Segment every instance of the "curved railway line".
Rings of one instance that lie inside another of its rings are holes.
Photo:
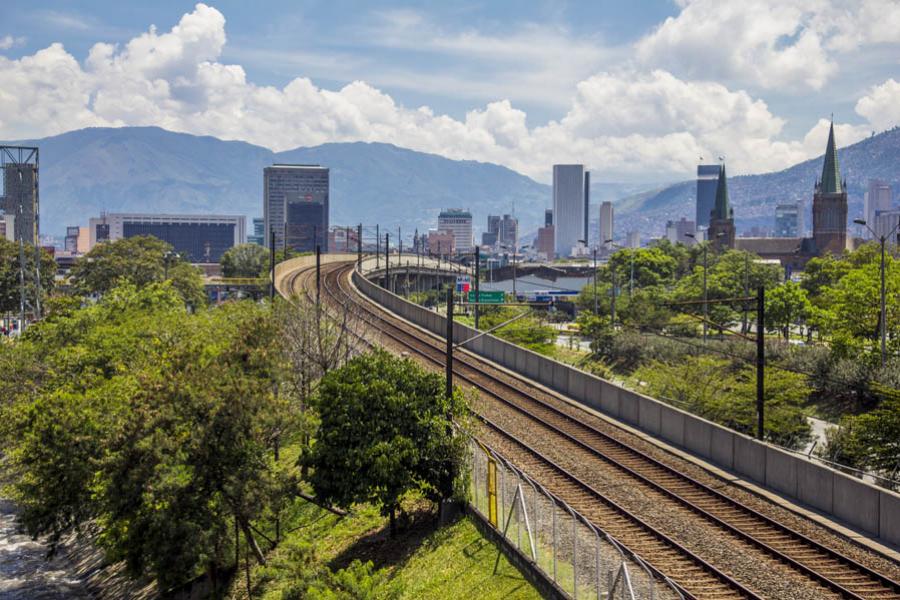
[[[485,405],[475,409],[485,429],[509,449],[520,466],[651,565],[695,598],[812,598],[840,597],[857,599],[900,600],[900,584],[857,560],[752,508],[637,448],[609,423],[602,429],[584,421],[584,412],[470,354],[458,351],[454,357],[453,376],[478,390]],[[349,281],[352,263],[336,263],[322,266],[322,301],[344,306],[353,305],[367,323],[397,347],[416,354],[439,367],[445,365],[444,341],[373,305],[353,290]],[[596,489],[584,475],[586,468],[607,473],[607,477],[636,488],[642,497],[666,507],[666,512],[728,541],[733,560],[723,559],[717,553],[693,551],[650,522]],[[789,596],[760,585],[760,576],[750,577],[736,564],[755,564],[764,576],[799,583]],[[287,276],[288,289],[314,297],[313,269],[295,271]],[[564,465],[536,447],[534,439],[548,440],[573,463]]]

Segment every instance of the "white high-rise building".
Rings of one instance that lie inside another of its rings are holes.
[[[874,224],[873,228],[878,239],[885,236],[887,245],[895,246],[900,245],[900,225],[900,210],[886,210],[879,211],[875,218]]]
[[[641,244],[640,231],[629,231],[627,235],[627,239],[626,246],[630,248],[640,248]]]
[[[455,251],[460,254],[466,254],[474,252],[472,217],[471,213],[467,210],[459,209],[445,209],[439,214],[438,221],[438,231],[444,231],[449,232],[453,235],[455,247]]]
[[[588,240],[587,224],[588,220],[589,184],[589,174],[581,164],[553,165],[553,210],[555,245],[557,255],[565,257],[571,255],[575,247],[579,245],[579,240]]]
[[[879,213],[883,211],[889,211],[893,209],[892,189],[889,183],[878,180],[869,180],[869,188],[865,195],[864,210],[865,219],[869,225],[874,229]],[[866,237],[871,235],[866,229]]]
[[[600,239],[596,242],[608,251],[612,249],[612,242],[606,243],[607,240],[612,240],[614,236],[614,210],[611,202],[606,201],[601,204],[599,214],[599,227]]]

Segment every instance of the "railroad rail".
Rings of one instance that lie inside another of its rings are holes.
[[[579,419],[576,407],[540,398],[525,382],[499,370],[486,361],[459,351],[454,358],[454,375],[469,384],[494,403],[526,419],[558,443],[584,455],[586,459],[616,470],[621,476],[650,495],[687,511],[754,551],[779,562],[822,587],[823,594],[858,599],[900,599],[900,585],[892,579],[681,472],[621,440]],[[619,505],[507,429],[482,414],[483,425],[518,448],[517,459],[527,461],[523,467],[540,473],[565,498],[657,569],[697,598],[761,597],[757,593]],[[322,269],[326,300],[344,307],[350,304],[366,314],[366,322],[393,343],[441,367],[445,361],[443,341],[374,306],[351,288],[348,277],[353,265],[342,263]],[[310,277],[310,271],[296,271],[287,285],[296,292],[300,276]]]

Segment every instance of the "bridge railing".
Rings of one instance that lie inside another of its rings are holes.
[[[510,544],[563,593],[572,598],[615,598],[663,600],[684,598],[678,587],[669,580],[657,577],[641,558],[627,550],[624,546],[493,449],[473,439],[470,444],[470,506]]]

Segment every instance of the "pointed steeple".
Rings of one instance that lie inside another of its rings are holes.
[[[834,133],[833,121],[832,120],[824,159],[823,170],[820,185],[821,193],[838,194],[842,193],[842,185],[840,175],[838,159]]]
[[[721,167],[718,180],[715,203],[711,216],[712,219],[728,219],[733,215],[729,205],[729,199],[725,166],[724,163]]]

